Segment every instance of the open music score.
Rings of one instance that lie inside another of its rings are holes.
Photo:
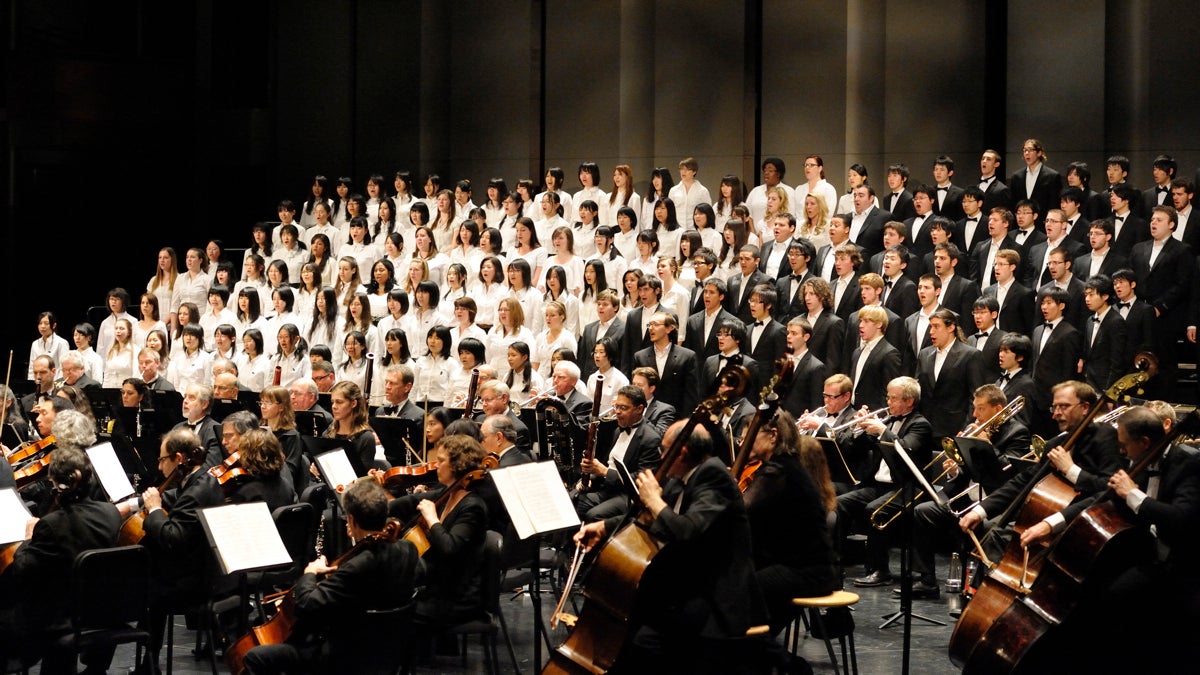
[[[15,488],[0,489],[0,544],[7,544],[25,540],[26,524],[32,516],[26,507],[24,502]]]
[[[110,500],[114,503],[131,496],[135,493],[134,487],[130,482],[112,444],[108,441],[89,448],[85,451],[93,466],[94,471]]]
[[[519,465],[500,469],[493,469],[489,473],[506,507],[520,539],[526,539],[533,535],[571,527],[578,527],[580,522],[554,462],[546,461]]]
[[[327,484],[337,495],[340,502],[343,491],[337,490],[338,486],[343,486],[346,490],[358,477],[344,449],[337,449],[314,456],[319,471]]]
[[[291,564],[292,560],[277,529],[266,502],[251,502],[200,509],[200,519],[213,550],[225,574]]]

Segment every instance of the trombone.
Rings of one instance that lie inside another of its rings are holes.
[[[1092,423],[1099,424],[1111,424],[1115,426],[1117,421],[1122,414],[1128,409],[1129,405],[1121,405],[1108,412],[1096,418]]]
[[[1025,401],[1023,396],[1018,396],[982,424],[969,426],[962,435],[968,438],[981,438],[985,433],[990,436],[1001,426],[1024,408]],[[922,469],[922,473],[927,472],[940,462],[947,458],[952,459],[957,466],[945,469],[928,484],[935,485],[952,472],[966,465],[961,453],[954,439],[947,437],[942,439],[942,452],[937,455]],[[896,489],[871,515],[870,521],[872,526],[879,530],[884,530],[902,513],[910,508],[925,495],[924,489],[917,492],[912,499],[907,502],[886,520],[882,520],[885,508],[902,495],[903,489]],[[937,494],[931,495],[937,502],[944,506],[966,494],[972,487],[968,488],[950,498]]]

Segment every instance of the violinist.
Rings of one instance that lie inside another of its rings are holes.
[[[78,448],[86,448],[95,443],[95,424],[81,414],[67,416],[67,420],[55,425],[56,420],[65,412],[76,412],[72,403],[67,399],[57,396],[51,396],[37,403],[34,409],[36,428],[43,439],[54,437],[57,444],[51,444],[39,457],[54,450],[60,444],[71,445]],[[34,514],[44,513],[49,507],[54,497],[51,484],[47,480],[44,471],[40,476],[20,489],[23,500],[35,503]],[[55,435],[56,431],[62,431],[69,434],[60,439]],[[11,467],[13,471],[20,471],[23,467]]]
[[[87,456],[80,448],[60,443],[51,460],[47,470],[54,489],[54,507],[41,518],[31,518],[26,525],[26,541],[18,545],[13,561],[0,578],[0,601],[4,606],[0,613],[0,652],[8,656],[42,657],[41,673],[76,673],[75,658],[64,649],[52,647],[54,640],[71,631],[70,617],[72,610],[72,572],[76,556],[83,551],[116,545],[121,518],[115,505],[91,499],[93,469]],[[103,671],[111,654],[87,650],[82,659],[90,667]],[[64,411],[59,416],[59,426],[87,426],[88,422],[78,412]]]
[[[416,595],[415,618],[419,632],[431,634],[439,628],[476,617],[485,605],[480,593],[481,553],[488,524],[487,508],[484,501],[469,484],[466,489],[457,489],[466,475],[481,468],[485,452],[478,442],[463,435],[447,435],[434,449],[430,460],[437,463],[439,488],[391,500],[388,513],[406,523],[416,518],[427,535],[430,547],[421,560],[426,585]],[[440,507],[435,502],[448,491],[448,495]]]
[[[602,520],[623,513],[628,501],[623,490],[620,476],[616,467],[616,461],[621,460],[632,474],[657,468],[661,458],[659,447],[663,436],[643,417],[646,406],[644,394],[639,387],[631,385],[619,389],[613,406],[618,426],[615,438],[607,444],[598,442],[598,448],[609,446],[608,456],[581,460],[581,472],[591,475],[591,489],[584,491],[578,484],[572,494],[577,513],[586,521]]]
[[[208,542],[199,518],[200,509],[222,505],[224,497],[215,479],[206,471],[200,470],[204,464],[191,461],[203,444],[191,429],[176,427],[163,436],[158,456],[158,470],[166,477],[178,470],[186,474],[178,483],[178,487],[161,493],[157,487],[148,488],[141,496],[141,505],[147,513],[143,526],[145,534],[140,543],[146,547],[153,561],[149,603],[151,640],[146,656],[159,653],[164,633],[167,607],[191,605],[200,602],[208,591],[204,567],[208,558]],[[128,517],[139,505],[125,501],[119,505],[123,517]]]
[[[739,672],[726,649],[765,617],[765,609],[754,576],[750,523],[737,485],[723,461],[714,455],[712,436],[704,427],[696,425],[669,472],[666,486],[660,486],[648,468],[636,471],[638,498],[653,520],[648,532],[665,544],[651,571],[643,580],[633,609],[631,637],[610,673],[659,672],[714,673]],[[577,543],[590,550],[619,528],[621,517],[584,524],[574,538]],[[667,448],[687,423],[681,420],[670,427],[662,442]]]
[[[794,419],[788,412],[781,410],[763,422],[753,442],[749,459],[762,461],[743,495],[751,527],[756,576],[769,612],[772,635],[784,628],[795,616],[791,598],[822,596],[831,593],[839,584],[826,509],[816,483],[800,461],[801,445],[817,446],[809,450],[821,455],[819,445],[813,438],[799,436]]]
[[[1073,485],[1079,495],[1063,512],[1053,514],[1026,529],[1021,536],[1021,545],[1028,546],[1062,530],[1070,516],[1082,511],[1083,499],[1106,489],[1109,478],[1121,468],[1122,461],[1117,448],[1116,432],[1107,424],[1089,424],[1073,447],[1067,450],[1059,446],[1099,400],[1096,390],[1084,382],[1071,380],[1059,383],[1052,388],[1052,405],[1049,411],[1063,433],[1047,442],[1049,460],[1060,477]],[[1021,472],[992,493],[958,521],[962,531],[972,530],[985,520],[1003,512],[1037,473],[1037,464]],[[999,559],[1002,548],[993,559]]]
[[[284,471],[286,462],[279,440],[269,431],[256,426],[240,434],[237,444],[239,456],[238,467],[230,470],[229,474],[240,469],[243,473],[240,478],[229,481],[224,482],[226,502],[241,503],[259,501],[265,502],[271,511],[296,502],[296,495],[290,474]]]
[[[408,604],[413,594],[415,571],[419,559],[415,547],[405,539],[394,541],[376,541],[333,568],[323,555],[311,562],[293,588],[298,623],[286,642],[255,647],[246,654],[244,664],[247,675],[260,675],[273,673],[378,672],[383,664],[375,662],[391,648],[398,635],[384,632],[382,627],[366,613],[370,610],[394,609]],[[352,484],[342,496],[347,535],[356,542],[382,534],[388,515],[388,495],[376,482],[361,479]]]
[[[10,388],[4,385],[0,385],[0,404],[5,408],[4,424],[12,433],[12,437],[19,442],[28,439],[30,428],[15,396]]]
[[[206,462],[207,466],[215,466],[224,460],[221,444],[221,436],[220,425],[209,416],[213,395],[213,387],[199,383],[186,386],[182,402],[182,413],[185,419],[174,428],[188,427],[199,436],[208,453]]]

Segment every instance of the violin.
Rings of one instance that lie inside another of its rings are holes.
[[[472,483],[485,477],[488,471],[497,467],[499,458],[494,453],[490,453],[482,460],[482,468],[471,471],[462,476],[457,482],[447,488],[434,502],[435,508],[440,512],[453,496],[470,487]],[[419,514],[407,524],[401,537],[415,546],[419,556],[423,557],[430,547],[426,529]]]
[[[10,465],[16,465],[24,461],[35,457],[55,444],[55,437],[52,435],[37,441],[29,441],[23,444],[11,452],[7,457]]]
[[[230,490],[237,484],[240,479],[248,478],[252,475],[240,465],[240,453],[234,452],[221,463],[209,469],[209,475],[214,477],[222,488],[226,491]]]
[[[233,675],[240,675],[243,669],[245,655],[253,648],[261,645],[280,644],[289,638],[297,620],[297,612],[293,588],[268,600],[277,602],[278,610],[274,616],[263,624],[254,628],[231,645],[226,651],[225,659]],[[388,543],[396,541],[401,530],[400,522],[393,518],[389,518],[383,530],[365,537],[328,566],[335,571],[339,566],[368,548],[378,543]]]
[[[13,471],[15,483],[18,489],[24,488],[34,483],[46,473],[51,462],[53,451],[53,447],[38,457],[17,468]]]
[[[144,507],[130,515],[123,523],[118,538],[118,545],[122,546],[139,544],[145,535],[144,524],[148,513]],[[204,460],[206,453],[202,446],[197,446],[186,461],[177,465],[174,469],[157,488],[160,493],[167,490],[184,479],[190,472],[190,468],[198,465]]]
[[[425,485],[435,482],[438,465],[435,461],[416,465],[392,467],[384,471],[372,470],[371,474],[379,484],[387,489],[396,491],[408,489],[418,485]]]

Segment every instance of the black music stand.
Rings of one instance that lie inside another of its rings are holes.
[[[900,579],[901,585],[900,610],[884,617],[879,629],[886,628],[903,618],[903,672],[908,673],[910,660],[912,619],[918,619],[932,625],[945,626],[944,622],[912,612],[912,578],[911,569],[912,541],[911,512],[918,485],[929,495],[937,494],[922,474],[921,468],[914,463],[902,446],[895,443],[881,442],[878,446],[889,469],[894,484],[900,484],[903,515],[907,520],[908,530],[901,539],[901,564]]]
[[[161,430],[169,430],[185,419],[182,412],[182,395],[177,391],[167,391],[151,390],[152,403],[151,407],[156,416],[157,428]]]
[[[325,433],[329,426],[330,422],[321,411],[309,410],[298,410],[294,412],[296,423],[296,427],[301,436],[310,437],[318,437]]]
[[[407,466],[411,464],[407,443],[415,449],[418,445],[414,442],[415,434],[419,431],[423,431],[423,425],[418,424],[416,420],[396,417],[378,416],[372,418],[370,423],[384,449],[386,458],[391,466]]]
[[[1000,459],[991,443],[982,439],[966,437],[954,437],[953,440],[964,462],[964,469],[968,477],[981,485],[995,485],[1001,483],[1008,476],[1012,475],[1012,469],[1001,464]]]

